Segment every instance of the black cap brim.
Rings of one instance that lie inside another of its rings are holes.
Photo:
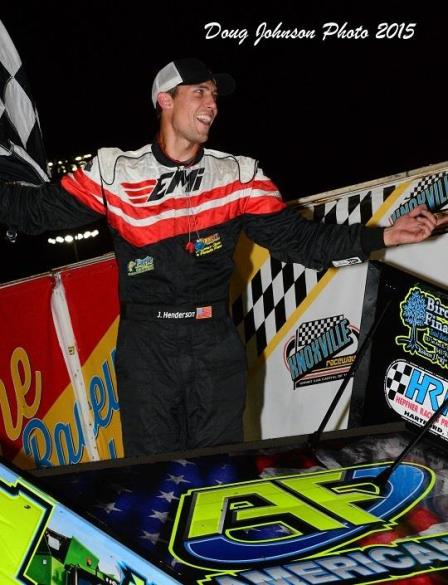
[[[224,73],[215,74],[201,61],[195,58],[184,58],[173,61],[173,64],[182,80],[184,80],[178,85],[189,85],[201,83],[212,80],[216,83],[218,95],[228,95],[234,92],[236,84],[234,79],[230,74]]]
[[[223,96],[230,95],[235,91],[236,85],[234,78],[230,75],[226,73],[221,73],[213,75],[213,79],[217,85],[218,95]]]
[[[235,91],[236,83],[234,79],[230,74],[224,73],[214,74],[212,73],[206,77],[202,76],[190,76],[188,80],[181,83],[178,85],[191,85],[208,81],[213,80],[216,84],[219,97],[220,96],[226,96],[231,94]]]

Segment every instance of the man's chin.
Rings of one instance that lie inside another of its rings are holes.
[[[200,127],[199,128],[197,132],[198,136],[198,139],[202,142],[204,142],[208,140],[209,133],[210,129],[210,127],[204,125]]]
[[[198,143],[200,144],[204,144],[208,139],[208,133],[206,134],[201,134],[198,138]]]

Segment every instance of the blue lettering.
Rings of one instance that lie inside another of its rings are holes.
[[[417,201],[418,205],[421,205],[426,203],[426,196],[425,192],[422,192],[417,195]]]
[[[306,365],[308,369],[310,369],[314,366],[313,355],[311,349],[309,346],[305,346],[301,351],[302,351],[304,356]]]
[[[57,456],[59,464],[71,464],[78,463],[81,459],[85,444],[77,403],[74,404],[74,413],[75,425],[78,435],[78,446],[77,451],[73,440],[72,429],[69,423],[59,423],[55,426],[54,435]],[[65,457],[64,450],[64,446],[67,454],[67,458]]]
[[[443,190],[443,184],[441,180],[437,181],[436,186],[438,192],[440,204],[441,207],[446,201],[447,199],[447,197]]]
[[[52,452],[52,443],[50,434],[47,427],[43,421],[39,419],[31,419],[26,425],[23,431],[22,438],[24,451],[27,456],[31,455],[37,467],[53,467],[50,460]],[[39,444],[43,443],[44,447],[43,452],[40,451]]]
[[[426,194],[427,204],[430,209],[434,209],[436,204],[435,201],[434,189],[431,185],[426,192]]]
[[[74,419],[78,437],[78,444],[76,448],[72,436],[72,428],[69,423],[57,423],[54,430],[54,436],[53,439],[47,425],[40,419],[33,419],[28,422],[23,431],[22,439],[25,454],[32,457],[37,467],[52,467],[51,458],[54,448],[57,455],[58,463],[62,465],[77,463],[81,460],[85,445],[84,435],[82,431],[78,408],[75,402],[74,409]]]
[[[391,218],[390,218],[392,223],[395,223],[396,219],[398,219],[398,218],[400,214],[398,209],[392,213]]]
[[[425,374],[416,368],[415,368],[411,376],[411,379],[405,394],[406,397],[416,401],[418,404],[423,404],[428,388],[427,380],[425,380]],[[414,397],[417,392],[417,395],[414,399]]]
[[[318,362],[322,361],[322,356],[319,349],[319,344],[317,340],[313,340],[310,344],[310,348],[314,354],[313,359],[315,364],[320,363]]]
[[[303,352],[303,350],[301,350],[295,354],[296,360],[296,364],[299,370],[299,376],[302,372],[306,372],[308,368],[305,362],[305,358]]]
[[[106,403],[106,393],[103,381],[100,376],[94,375],[91,380],[89,389],[90,399],[93,413],[94,421],[93,431],[96,437],[97,436],[99,428],[103,426],[104,419],[101,416],[101,411]]]
[[[443,383],[438,379],[415,368],[413,372],[407,389],[405,395],[408,398],[413,399],[418,403],[422,405],[427,395],[429,395],[432,410],[436,411],[439,405],[437,398],[443,393],[444,389]],[[415,393],[417,395],[414,399]]]
[[[109,425],[114,412],[119,410],[119,405],[118,400],[112,379],[111,370],[109,363],[106,359],[102,365],[102,371],[104,379],[97,375],[93,376],[90,381],[89,390],[90,400],[92,407],[94,422],[93,431],[96,437],[100,428],[104,428]],[[115,348],[111,354],[113,364],[115,355]]]
[[[444,175],[443,178],[443,184],[445,193],[448,193],[448,175]]]
[[[294,381],[300,374],[300,372],[297,363],[297,355],[299,354],[295,354],[291,356],[287,358],[287,359],[289,366],[291,376]]]
[[[115,443],[114,439],[111,439],[108,444],[108,451],[111,459],[116,459],[117,457],[117,455]]]
[[[325,335],[325,334],[318,338],[318,341],[324,357],[328,357],[329,353],[327,339]]]
[[[439,396],[443,393],[444,390],[443,383],[439,380],[430,376],[426,376],[429,378],[428,389],[430,395],[431,407],[435,411],[438,409],[439,405],[437,398]]]
[[[343,338],[346,344],[351,342],[351,331],[349,327],[349,321],[345,318],[341,323],[340,325],[344,334]]]

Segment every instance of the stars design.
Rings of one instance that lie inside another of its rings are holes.
[[[185,459],[179,459],[174,461],[184,467],[186,467],[188,465],[196,465],[196,464],[192,462]]]
[[[169,477],[169,481],[171,481],[178,485],[182,483],[191,483],[190,481],[186,480],[184,475],[181,475],[177,476],[169,474],[168,477]]]
[[[175,497],[174,491],[167,492],[161,491],[160,490],[160,495],[157,496],[157,498],[163,499],[170,503],[174,500],[178,500],[179,499],[176,495]]]
[[[154,518],[160,520],[160,522],[164,523],[168,520],[169,514],[169,512],[162,512],[158,510],[154,510],[155,509],[152,510],[153,514],[149,515],[150,518]]]
[[[112,503],[107,503],[97,504],[94,506],[104,510],[108,515],[112,512],[122,512],[123,510],[115,506],[115,502],[110,502]]]
[[[147,531],[144,530],[143,533],[140,538],[143,540],[147,540],[151,542],[151,544],[155,545],[159,541],[160,535],[160,533],[151,533]]]

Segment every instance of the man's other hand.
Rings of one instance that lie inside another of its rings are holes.
[[[408,213],[398,218],[392,226],[385,228],[383,236],[385,246],[387,247],[405,244],[421,242],[429,237],[438,225],[438,221],[434,214],[427,209],[426,205],[419,205]]]

